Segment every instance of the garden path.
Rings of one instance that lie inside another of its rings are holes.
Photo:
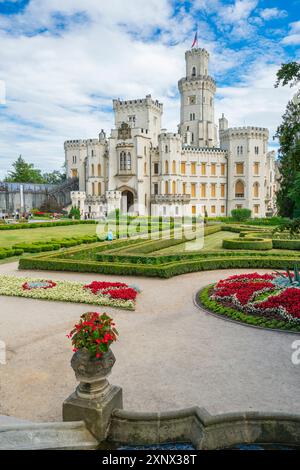
[[[291,363],[292,343],[299,335],[255,329],[225,321],[198,310],[193,301],[196,291],[202,287],[223,277],[247,270],[211,271],[187,274],[167,280],[135,277],[55,272],[17,271],[17,263],[0,264],[0,274],[74,280],[79,280],[86,283],[93,280],[120,280],[139,286],[143,291],[138,298],[135,312],[104,308],[116,320],[121,339],[112,347],[117,360],[110,378],[111,383],[123,386],[124,408],[137,411],[172,410],[197,405],[206,407],[211,413],[257,410],[300,413],[299,391],[300,379],[300,367]],[[0,365],[0,415],[11,415],[19,418],[40,421],[61,420],[61,403],[74,389],[76,384],[73,372],[69,364],[72,352],[66,334],[82,313],[91,308],[85,305],[57,302],[52,302],[10,297],[0,297],[0,339],[7,344],[7,365]],[[98,312],[104,309],[95,307]]]

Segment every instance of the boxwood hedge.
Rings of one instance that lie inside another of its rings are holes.
[[[244,238],[224,239],[222,243],[223,248],[233,250],[271,250],[273,246],[271,239],[256,238],[252,238]]]

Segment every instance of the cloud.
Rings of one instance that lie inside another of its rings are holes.
[[[121,0],[63,0],[31,0],[26,9],[16,15],[0,16],[0,79],[6,83],[6,106],[0,106],[0,176],[4,176],[12,163],[20,153],[28,160],[45,171],[61,167],[64,161],[63,142],[67,139],[96,137],[102,127],[109,133],[113,125],[112,98],[140,98],[149,93],[164,103],[163,127],[175,131],[179,122],[180,106],[177,82],[185,73],[184,52],[190,47],[193,36],[195,17],[194,7],[188,13],[181,3],[175,14],[170,0],[127,0],[126,4]],[[257,1],[237,1],[229,7],[216,0],[210,0],[202,10],[213,17],[214,25],[204,17],[199,17],[199,44],[209,50],[211,58],[210,69],[220,88],[216,101],[216,118],[222,111],[229,115],[230,125],[243,125],[245,119],[248,124],[276,127],[289,96],[286,91],[273,89],[275,67],[279,68],[283,49],[278,40],[270,41],[255,34],[256,26],[248,22],[255,9]],[[255,41],[238,48],[233,47],[230,40],[239,35],[255,35]],[[218,28],[222,22],[224,31]],[[255,77],[260,77],[259,86]],[[262,87],[262,76],[266,81]],[[197,0],[198,9],[201,2]]]
[[[276,7],[272,8],[266,8],[259,11],[260,16],[266,21],[277,19],[285,18],[288,14],[286,10],[280,10]]]
[[[290,23],[290,29],[289,34],[285,37],[283,38],[282,43],[285,45],[296,45],[300,44],[300,21],[298,21]]]

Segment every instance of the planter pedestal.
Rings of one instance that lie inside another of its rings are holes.
[[[63,403],[63,421],[84,421],[90,432],[96,437],[99,442],[106,439],[110,422],[111,414],[114,409],[123,409],[122,390],[120,387],[110,385],[107,379],[115,362],[115,358],[111,350],[104,354],[101,359],[91,359],[88,351],[84,350],[80,350],[74,354],[71,361],[71,365],[75,372],[76,378],[80,382],[74,393],[69,396]]]

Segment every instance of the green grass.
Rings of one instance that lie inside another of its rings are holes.
[[[84,224],[82,225],[76,225],[48,227],[43,228],[39,228],[32,230],[25,229],[6,231],[0,231],[0,247],[8,248],[17,243],[31,243],[37,241],[49,241],[53,238],[59,238],[89,235],[95,235],[97,226],[93,224]]]
[[[209,235],[204,238],[204,246],[201,251],[227,251],[222,248],[222,243],[223,239],[228,238],[237,238],[237,234],[232,232],[222,231]],[[185,251],[185,243],[180,244],[172,246],[155,252],[154,254],[177,254],[181,253]]]

